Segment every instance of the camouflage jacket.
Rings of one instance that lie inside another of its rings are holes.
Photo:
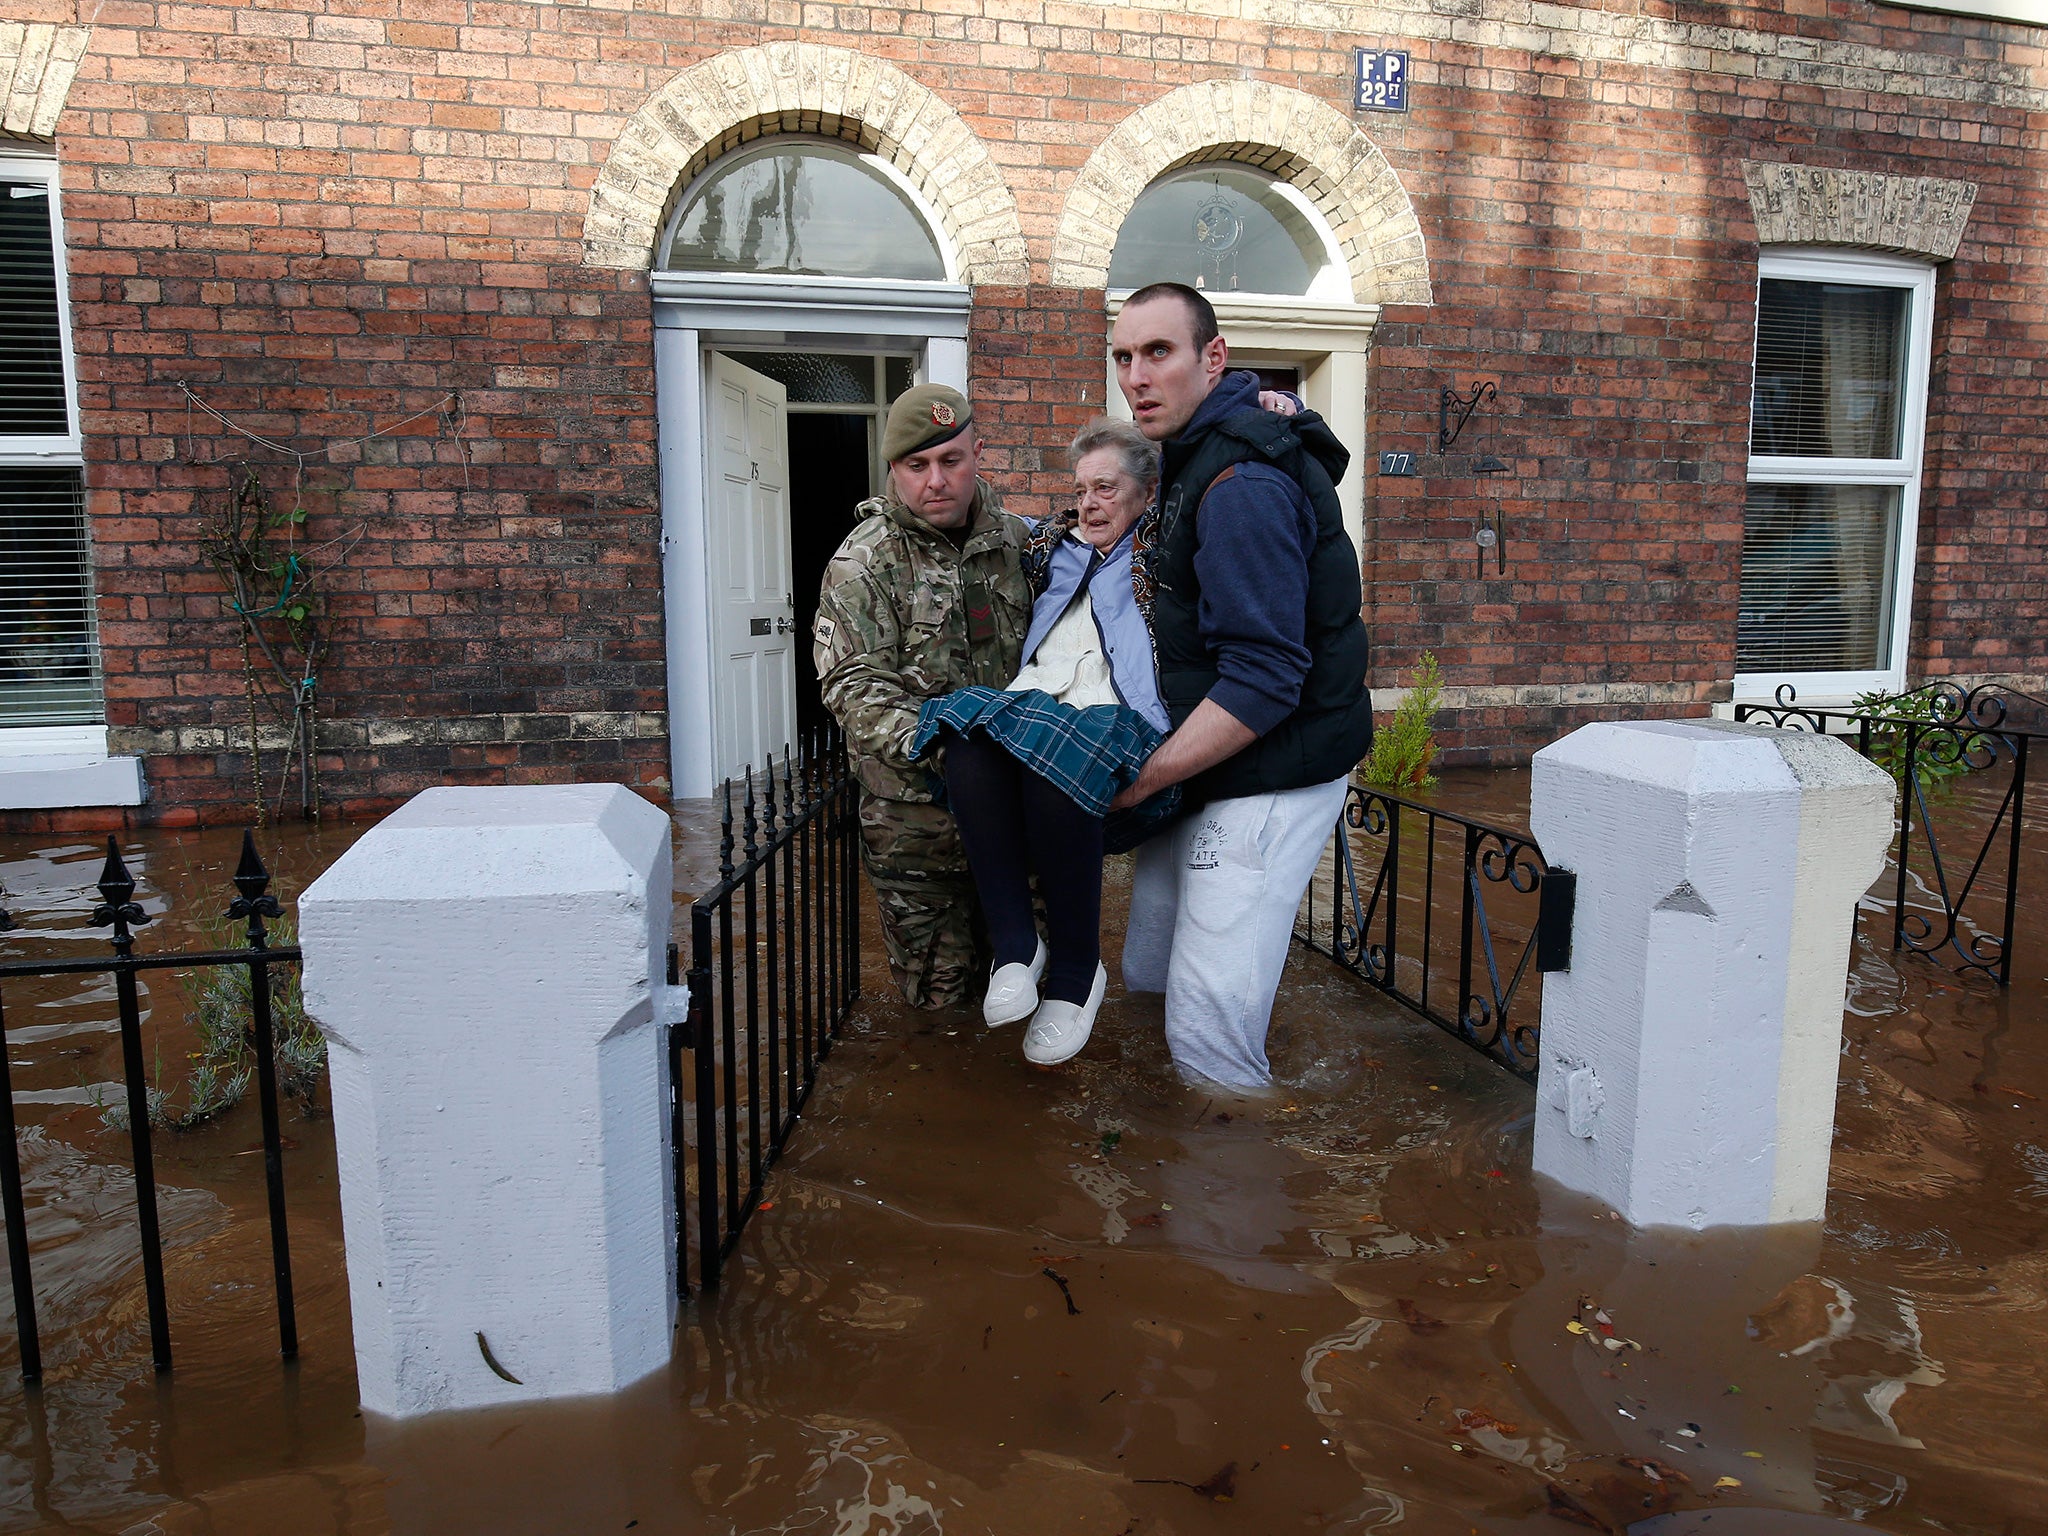
[[[845,731],[852,769],[868,792],[889,799],[928,803],[933,797],[925,767],[906,757],[922,701],[968,685],[1004,688],[1017,673],[1032,602],[1020,566],[1028,525],[1005,512],[991,486],[978,482],[969,538],[962,549],[920,519],[892,495],[860,503],[861,519],[825,569],[814,631],[814,654],[824,703]]]

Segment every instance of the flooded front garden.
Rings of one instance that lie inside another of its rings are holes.
[[[47,1374],[26,1393],[0,1343],[0,1531],[938,1534],[943,1533],[1462,1532],[1883,1530],[2012,1533],[2048,1528],[2048,1079],[2048,830],[2034,817],[2010,989],[1890,950],[1889,919],[1870,913],[1854,947],[1827,1223],[1760,1233],[1644,1234],[1530,1176],[1533,1090],[1313,953],[1296,952],[1274,1018],[1275,1093],[1248,1099],[1189,1090],[1169,1068],[1156,998],[1109,997],[1090,1048],[1064,1070],[1027,1068],[1016,1030],[986,1031],[975,1012],[920,1015],[895,1004],[871,938],[861,1001],[714,1294],[686,1305],[672,1368],[618,1398],[388,1423],[357,1414],[329,1122],[288,1111],[286,1164],[302,1353],[278,1362],[254,1107],[156,1141],[176,1370],[151,1371],[124,1140],[103,1113],[120,1074],[109,987],[58,979],[5,993]],[[9,958],[105,944],[85,923],[103,850],[87,839],[0,843]],[[126,838],[152,948],[213,947],[239,837],[210,831]],[[271,832],[262,845],[286,903],[362,829]],[[1452,774],[1437,797],[1463,813],[1524,825],[1525,774]],[[150,982],[156,1061],[174,1091],[196,1045],[179,980]],[[706,868],[704,822],[685,817],[678,886]]]

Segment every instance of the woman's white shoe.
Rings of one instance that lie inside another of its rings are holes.
[[[1088,1041],[1106,989],[1106,969],[1098,963],[1089,996],[1084,1005],[1049,998],[1039,1005],[1024,1039],[1023,1054],[1028,1061],[1040,1065],[1056,1065],[1069,1060],[1083,1049]]]
[[[1037,985],[1047,963],[1048,953],[1043,939],[1038,939],[1033,959],[1027,964],[1014,962],[993,968],[983,1005],[985,1023],[992,1029],[1031,1017],[1039,1005]]]

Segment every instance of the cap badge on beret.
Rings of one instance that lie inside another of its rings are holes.
[[[934,425],[942,427],[950,427],[956,424],[957,418],[955,411],[948,405],[943,402],[933,402],[930,411],[931,419]]]

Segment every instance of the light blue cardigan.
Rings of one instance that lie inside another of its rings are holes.
[[[1119,699],[1162,733],[1170,731],[1171,721],[1159,693],[1152,638],[1134,591],[1131,567],[1136,523],[1106,555],[1098,557],[1095,549],[1070,532],[1052,548],[1046,588],[1035,600],[1022,654],[1027,664],[1086,581],[1095,624]]]

